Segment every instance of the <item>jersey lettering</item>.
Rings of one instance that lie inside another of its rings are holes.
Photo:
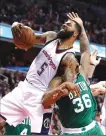
[[[29,118],[27,118],[23,120],[20,124],[29,125],[31,126],[31,122]]]
[[[40,77],[41,75],[48,66],[49,65],[45,62],[44,62],[41,67],[37,72]]]
[[[49,62],[49,65],[55,70],[56,70],[56,66],[53,62],[52,57],[46,52],[48,51],[43,50],[44,55],[45,55]]]
[[[85,82],[79,82],[77,83],[81,89],[79,89],[85,91],[88,90],[87,86]]]
[[[27,135],[27,133],[28,129],[26,128],[24,129],[23,130],[20,134],[21,135]]]
[[[82,100],[81,98],[77,98],[73,99],[72,103],[78,105],[76,106],[78,107],[73,110],[77,113],[81,113],[80,112],[84,111],[85,108],[90,108],[92,106],[91,101],[88,94],[84,94],[83,96],[82,94]],[[83,100],[84,104],[82,102]]]

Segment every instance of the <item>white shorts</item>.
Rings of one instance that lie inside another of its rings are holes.
[[[4,117],[6,118],[6,122],[10,125],[16,126],[21,122],[28,116],[31,120],[31,132],[36,133],[40,133],[42,125],[43,119],[43,114],[44,110],[41,101],[42,97],[44,93],[44,92],[37,89],[26,81],[24,81],[19,83],[18,87],[17,87],[11,92],[1,99],[0,108],[0,114]]]

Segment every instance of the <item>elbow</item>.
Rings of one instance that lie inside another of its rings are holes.
[[[48,97],[44,96],[42,100],[42,104],[45,109],[47,108],[51,108],[52,105],[56,103],[57,99],[57,97],[53,98],[52,96],[50,97]]]
[[[50,103],[44,100],[42,100],[42,104],[45,110],[46,109],[51,108],[51,107]]]
[[[42,102],[41,100],[42,104],[42,105],[44,108],[45,109],[51,106],[50,101],[48,98],[46,93],[45,93],[42,98]]]

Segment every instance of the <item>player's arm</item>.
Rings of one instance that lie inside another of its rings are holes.
[[[82,53],[80,61],[79,71],[82,76],[83,74],[83,76],[87,82],[88,78],[88,74],[90,62],[90,53],[86,52]]]
[[[88,74],[88,79],[90,79],[91,80],[96,67],[100,62],[101,58],[97,59],[97,54],[98,54],[97,50],[95,50],[91,53],[90,58],[90,62]]]
[[[80,25],[81,29],[81,34],[79,35],[80,43],[80,47],[81,57],[80,66],[81,64],[80,68],[80,72],[86,79],[88,71],[88,70],[90,59],[90,52],[89,45],[89,41],[86,34],[83,24],[83,22],[80,17],[79,17],[77,13],[71,12],[73,13],[69,13],[68,15],[69,19],[70,19],[76,22]]]
[[[87,81],[88,79],[91,80],[95,69],[96,67],[100,62],[101,58],[97,59],[96,60],[98,52],[96,50],[92,52],[90,56],[90,53],[85,51],[86,52],[82,53],[80,61],[80,73],[84,76]]]
[[[98,53],[96,49],[95,51],[93,51],[90,55],[88,51],[87,53],[86,50],[83,54],[82,52],[80,63],[80,72],[83,76],[84,74],[84,76],[86,79],[87,81],[88,79],[91,80],[93,75],[93,74],[96,67],[100,62],[101,58],[97,59],[97,55]]]
[[[58,100],[62,97],[67,96],[69,93],[70,92],[74,93],[72,94],[75,95],[79,96],[80,90],[78,86],[70,82],[66,82],[62,83],[62,81],[61,77],[56,77],[50,82],[48,90],[46,91],[42,98],[42,104],[44,107],[45,108],[49,108],[52,104],[56,103],[57,99]]]
[[[92,88],[101,87],[102,87],[106,88],[106,81],[101,81],[95,84],[89,86]]]
[[[36,38],[36,43],[39,44],[43,43],[44,45],[44,43],[49,41],[55,39],[57,35],[57,33],[53,31],[47,31],[47,32],[40,34],[35,33],[37,34],[35,34]]]
[[[105,94],[106,92],[106,81],[101,81],[96,84],[94,84],[90,85],[90,87],[92,91],[93,96],[98,96],[100,94]]]
[[[44,44],[45,42],[49,42],[48,41],[53,39],[56,38],[57,34],[57,33],[53,31],[50,31],[40,34],[35,33],[32,29],[32,33],[34,33],[34,36],[32,41],[33,41],[32,45],[37,44]],[[22,23],[14,22],[12,25],[12,33],[14,37],[18,37],[18,39],[21,35],[22,31],[22,29],[26,27],[26,25],[25,27]],[[29,29],[31,29],[30,26]]]
[[[0,133],[3,134],[4,134],[5,127],[6,123],[6,121],[0,117]]]
[[[52,80],[51,81],[47,90],[44,94],[42,98],[42,106],[43,104],[44,108],[48,108],[49,107],[53,104],[59,99],[60,99],[61,95],[61,90],[58,86],[62,83],[62,81],[61,77],[56,77]]]
[[[80,65],[80,72],[87,81],[88,78],[88,74],[90,62],[90,54],[89,41],[87,35],[85,31],[85,28],[84,28],[82,20],[78,20],[79,23],[81,27],[81,33],[79,37],[80,41],[80,50],[81,54]]]
[[[80,41],[80,51],[81,53],[86,52],[90,52],[89,43],[89,41],[87,35],[85,31],[85,29],[83,25],[83,23],[79,26],[81,26],[81,33],[79,37]]]
[[[77,13],[72,12],[72,13],[67,14],[67,15],[69,19],[75,21],[78,25],[79,23],[79,25],[81,28],[81,32],[79,36],[80,42],[80,52],[82,53],[86,51],[86,52],[90,52],[89,45],[89,41],[87,35],[85,31],[85,28],[84,28],[82,19],[79,17]]]

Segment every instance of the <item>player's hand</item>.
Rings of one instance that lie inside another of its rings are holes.
[[[5,119],[4,121],[1,117],[0,120],[0,132],[3,136],[4,135],[6,122],[5,123]]]
[[[96,66],[100,63],[101,59],[102,58],[97,59],[97,54],[98,54],[97,50],[94,50],[91,54],[90,59],[90,63],[95,65]]]
[[[0,131],[0,135],[4,136],[3,135],[5,134],[5,127],[3,127]]]
[[[105,81],[100,81],[100,82],[96,84],[90,85],[90,87],[94,96],[98,96],[100,94],[105,94],[106,92],[106,88]]]
[[[14,22],[12,25],[11,32],[12,30],[13,37],[20,37],[21,33],[22,33],[21,30],[24,26],[22,23]]]
[[[61,86],[64,91],[65,88],[65,91],[68,90],[68,92],[71,92],[75,98],[77,95],[79,98],[80,94],[80,90],[79,86],[71,82],[66,82],[61,85]]]
[[[98,96],[100,94],[106,94],[106,88],[102,87],[100,87],[96,88],[98,87],[90,89],[92,90],[93,96]]]
[[[77,13],[71,12],[73,13],[68,13],[67,16],[69,17],[67,18],[76,22],[82,27],[83,26],[83,22],[81,18],[79,17]]]

